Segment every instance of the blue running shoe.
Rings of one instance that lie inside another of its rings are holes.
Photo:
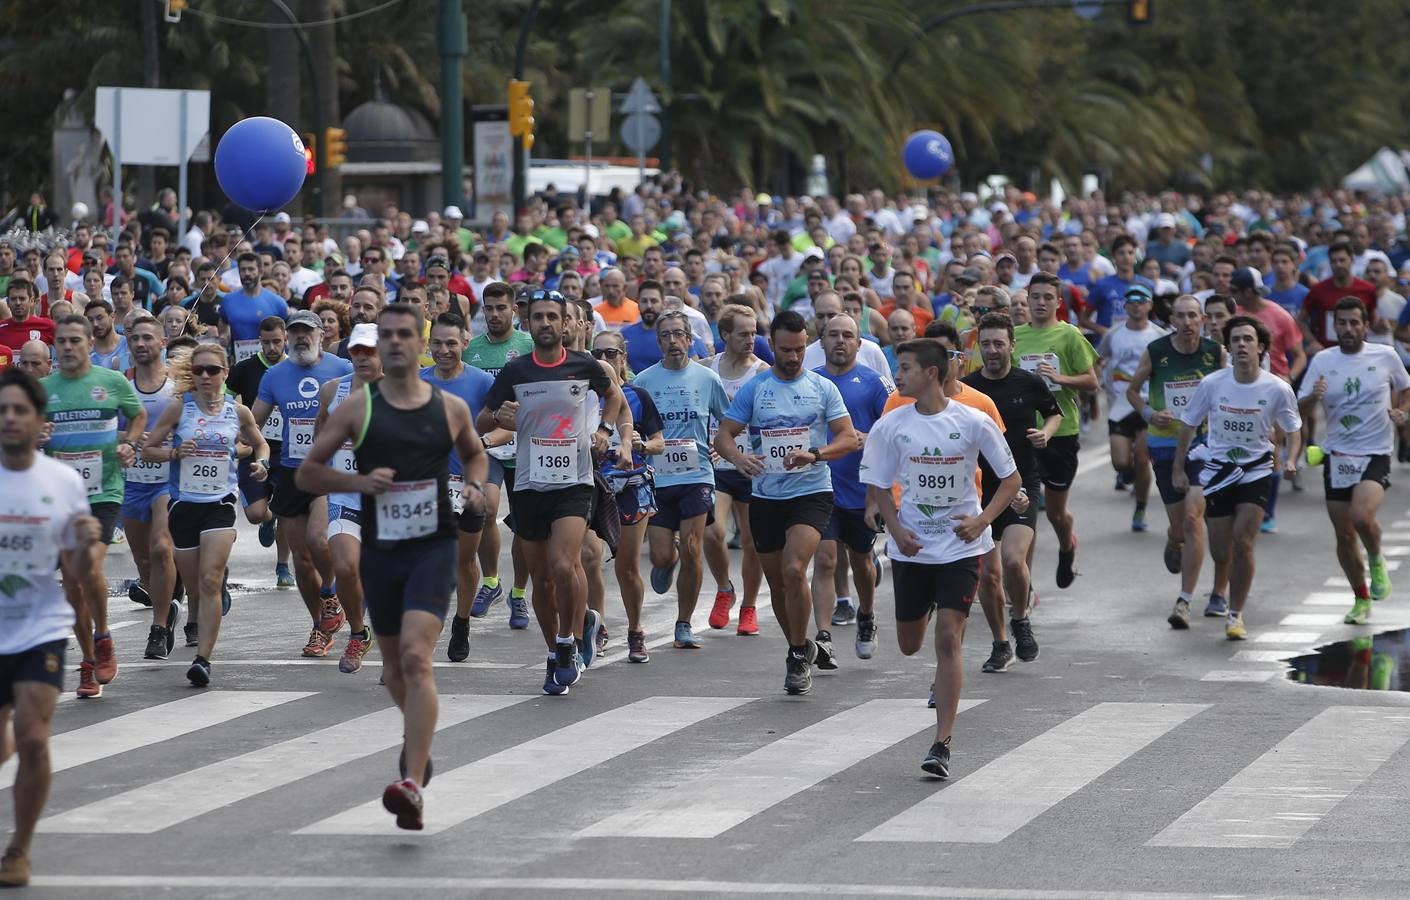
[[[275,571],[278,589],[289,589],[296,587],[296,581],[287,564],[278,564]]]
[[[474,599],[470,613],[470,617],[479,618],[486,616],[489,610],[503,599],[504,593],[502,585],[497,585],[491,589],[488,585],[481,584]]]
[[[1223,596],[1211,591],[1203,615],[1206,617],[1221,617],[1226,616],[1229,610],[1227,599]]]
[[[516,597],[511,594],[508,601],[510,613],[509,623],[511,628],[517,630],[527,629],[530,621],[527,600],[524,596]]]
[[[222,617],[228,616],[232,605],[232,597],[228,587],[228,583],[222,583]]]
[[[927,707],[932,709],[936,708],[936,700],[933,686],[930,690],[929,697],[927,703]]]
[[[589,609],[585,615],[581,653],[584,668],[591,667],[596,652],[596,646],[598,634],[602,627],[601,617],[595,610]]]
[[[559,643],[556,647],[556,658],[553,679],[557,684],[565,688],[576,684],[581,675],[582,667],[582,660],[574,643],[565,644]]]
[[[544,695],[555,696],[560,696],[569,693],[569,687],[558,684],[555,678],[556,664],[555,660],[549,659],[547,662],[547,670],[545,679],[542,690]]]
[[[276,521],[273,518],[260,524],[258,532],[258,540],[262,547],[268,548],[274,545],[276,541]]]
[[[673,646],[679,649],[699,649],[701,645],[699,639],[694,636],[690,623],[679,621],[675,624]]]
[[[669,566],[663,567],[653,566],[650,575],[650,582],[653,589],[657,594],[664,594],[670,591],[677,562],[672,562]]]

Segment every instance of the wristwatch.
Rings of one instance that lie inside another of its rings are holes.
[[[611,424],[606,421],[599,423],[598,429],[602,431],[609,436],[613,435],[617,429]]]
[[[814,447],[807,450],[813,457],[814,463],[818,463],[822,462],[821,452],[819,448]]]

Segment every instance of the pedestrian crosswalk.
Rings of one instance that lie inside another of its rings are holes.
[[[621,802],[593,802],[565,824],[580,839],[712,839],[749,824],[777,822],[779,805],[834,784],[845,792],[887,784],[855,818],[837,817],[842,841],[998,845],[1041,827],[1045,817],[1101,816],[1105,804],[1123,802],[1097,786],[1119,769],[1126,781],[1145,779],[1151,792],[1172,790],[1163,761],[1229,726],[1205,703],[1106,702],[1074,707],[1065,718],[1033,720],[1016,699],[962,699],[953,778],[946,784],[920,777],[917,761],[930,741],[935,717],[920,697],[787,705],[781,729],[778,698],[655,695],[605,708],[526,696],[453,694],[441,697],[434,779],[427,789],[427,835],[480,826],[497,828],[515,803],[584,777]],[[317,782],[319,802],[281,810],[277,830],[292,837],[398,834],[377,800],[376,770],[401,743],[401,715],[391,707],[351,716],[309,691],[224,691],[201,693],[65,731],[53,739],[55,790],[41,834],[154,835],[199,819],[216,824],[242,804],[274,801],[275,792]],[[1354,705],[1313,708],[1276,729],[1250,728],[1257,742],[1225,765],[1217,755],[1203,761],[1220,772],[1131,836],[1131,847],[1292,848],[1387,766],[1386,778],[1406,776],[1403,748],[1410,739],[1410,709]],[[226,755],[202,741],[200,731],[238,723],[243,741]],[[630,772],[652,767],[669,773],[670,783],[636,791]],[[152,764],[107,778],[101,768],[135,751]],[[979,737],[992,725],[1003,724],[1005,740],[990,747]],[[65,791],[66,772],[85,787]]]

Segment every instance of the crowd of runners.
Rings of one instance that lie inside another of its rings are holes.
[[[1410,405],[1404,207],[1343,196],[1089,199],[1053,206],[1016,192],[983,205],[972,195],[701,199],[644,188],[581,213],[572,199],[549,197],[511,226],[503,215],[475,234],[454,206],[420,220],[394,209],[341,241],[283,214],[227,227],[202,211],[181,234],[163,206],[113,232],[92,226],[0,238],[0,726],[0,760],[17,753],[16,826],[0,885],[27,881],[29,844],[49,787],[48,732],[77,637],[77,697],[100,698],[119,676],[104,565],[109,552],[129,552],[139,573],[124,601],[152,607],[143,656],[158,661],[191,647],[185,678],[198,689],[220,683],[220,623],[233,611],[227,581],[238,516],[255,526],[277,584],[297,591],[309,616],[309,636],[291,635],[286,650],[356,675],[373,648],[406,726],[400,776],[382,794],[399,827],[420,829],[438,706],[432,659],[473,660],[468,619],[503,616],[509,629],[539,628],[544,642],[543,694],[562,697],[581,684],[615,628],[625,628],[628,663],[647,664],[646,588],[677,603],[671,647],[698,651],[699,599],[714,586],[704,627],[758,636],[761,587],[782,637],[782,690],[800,696],[846,655],[833,631],[850,628],[857,659],[878,654],[890,622],[902,655],[934,646],[936,728],[921,768],[945,778],[963,678],[960,647],[976,599],[993,640],[984,674],[1039,658],[1030,567],[1039,538],[1054,541],[1059,590],[1078,577],[1078,533],[1095,542],[1110,525],[1076,523],[1069,501],[1085,438],[1105,417],[1116,488],[1132,495],[1131,530],[1146,531],[1152,482],[1167,513],[1162,562],[1180,586],[1150,603],[1178,631],[1215,617],[1228,641],[1246,638],[1258,535],[1276,529],[1276,499],[1320,469],[1339,562],[1351,587],[1345,622],[1363,626],[1391,589],[1376,520]],[[884,553],[895,607],[877,610]],[[607,604],[603,573],[610,560],[623,605]]]

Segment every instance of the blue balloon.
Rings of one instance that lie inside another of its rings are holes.
[[[910,135],[904,146],[903,159],[905,167],[912,176],[921,180],[929,180],[941,177],[950,169],[954,162],[953,150],[947,139],[938,132],[931,130],[921,130]]]
[[[298,134],[284,122],[269,117],[251,117],[236,123],[221,138],[215,154],[215,170],[220,187],[234,203],[247,209],[263,213],[279,209],[297,196],[305,180],[307,165],[303,144]]]

